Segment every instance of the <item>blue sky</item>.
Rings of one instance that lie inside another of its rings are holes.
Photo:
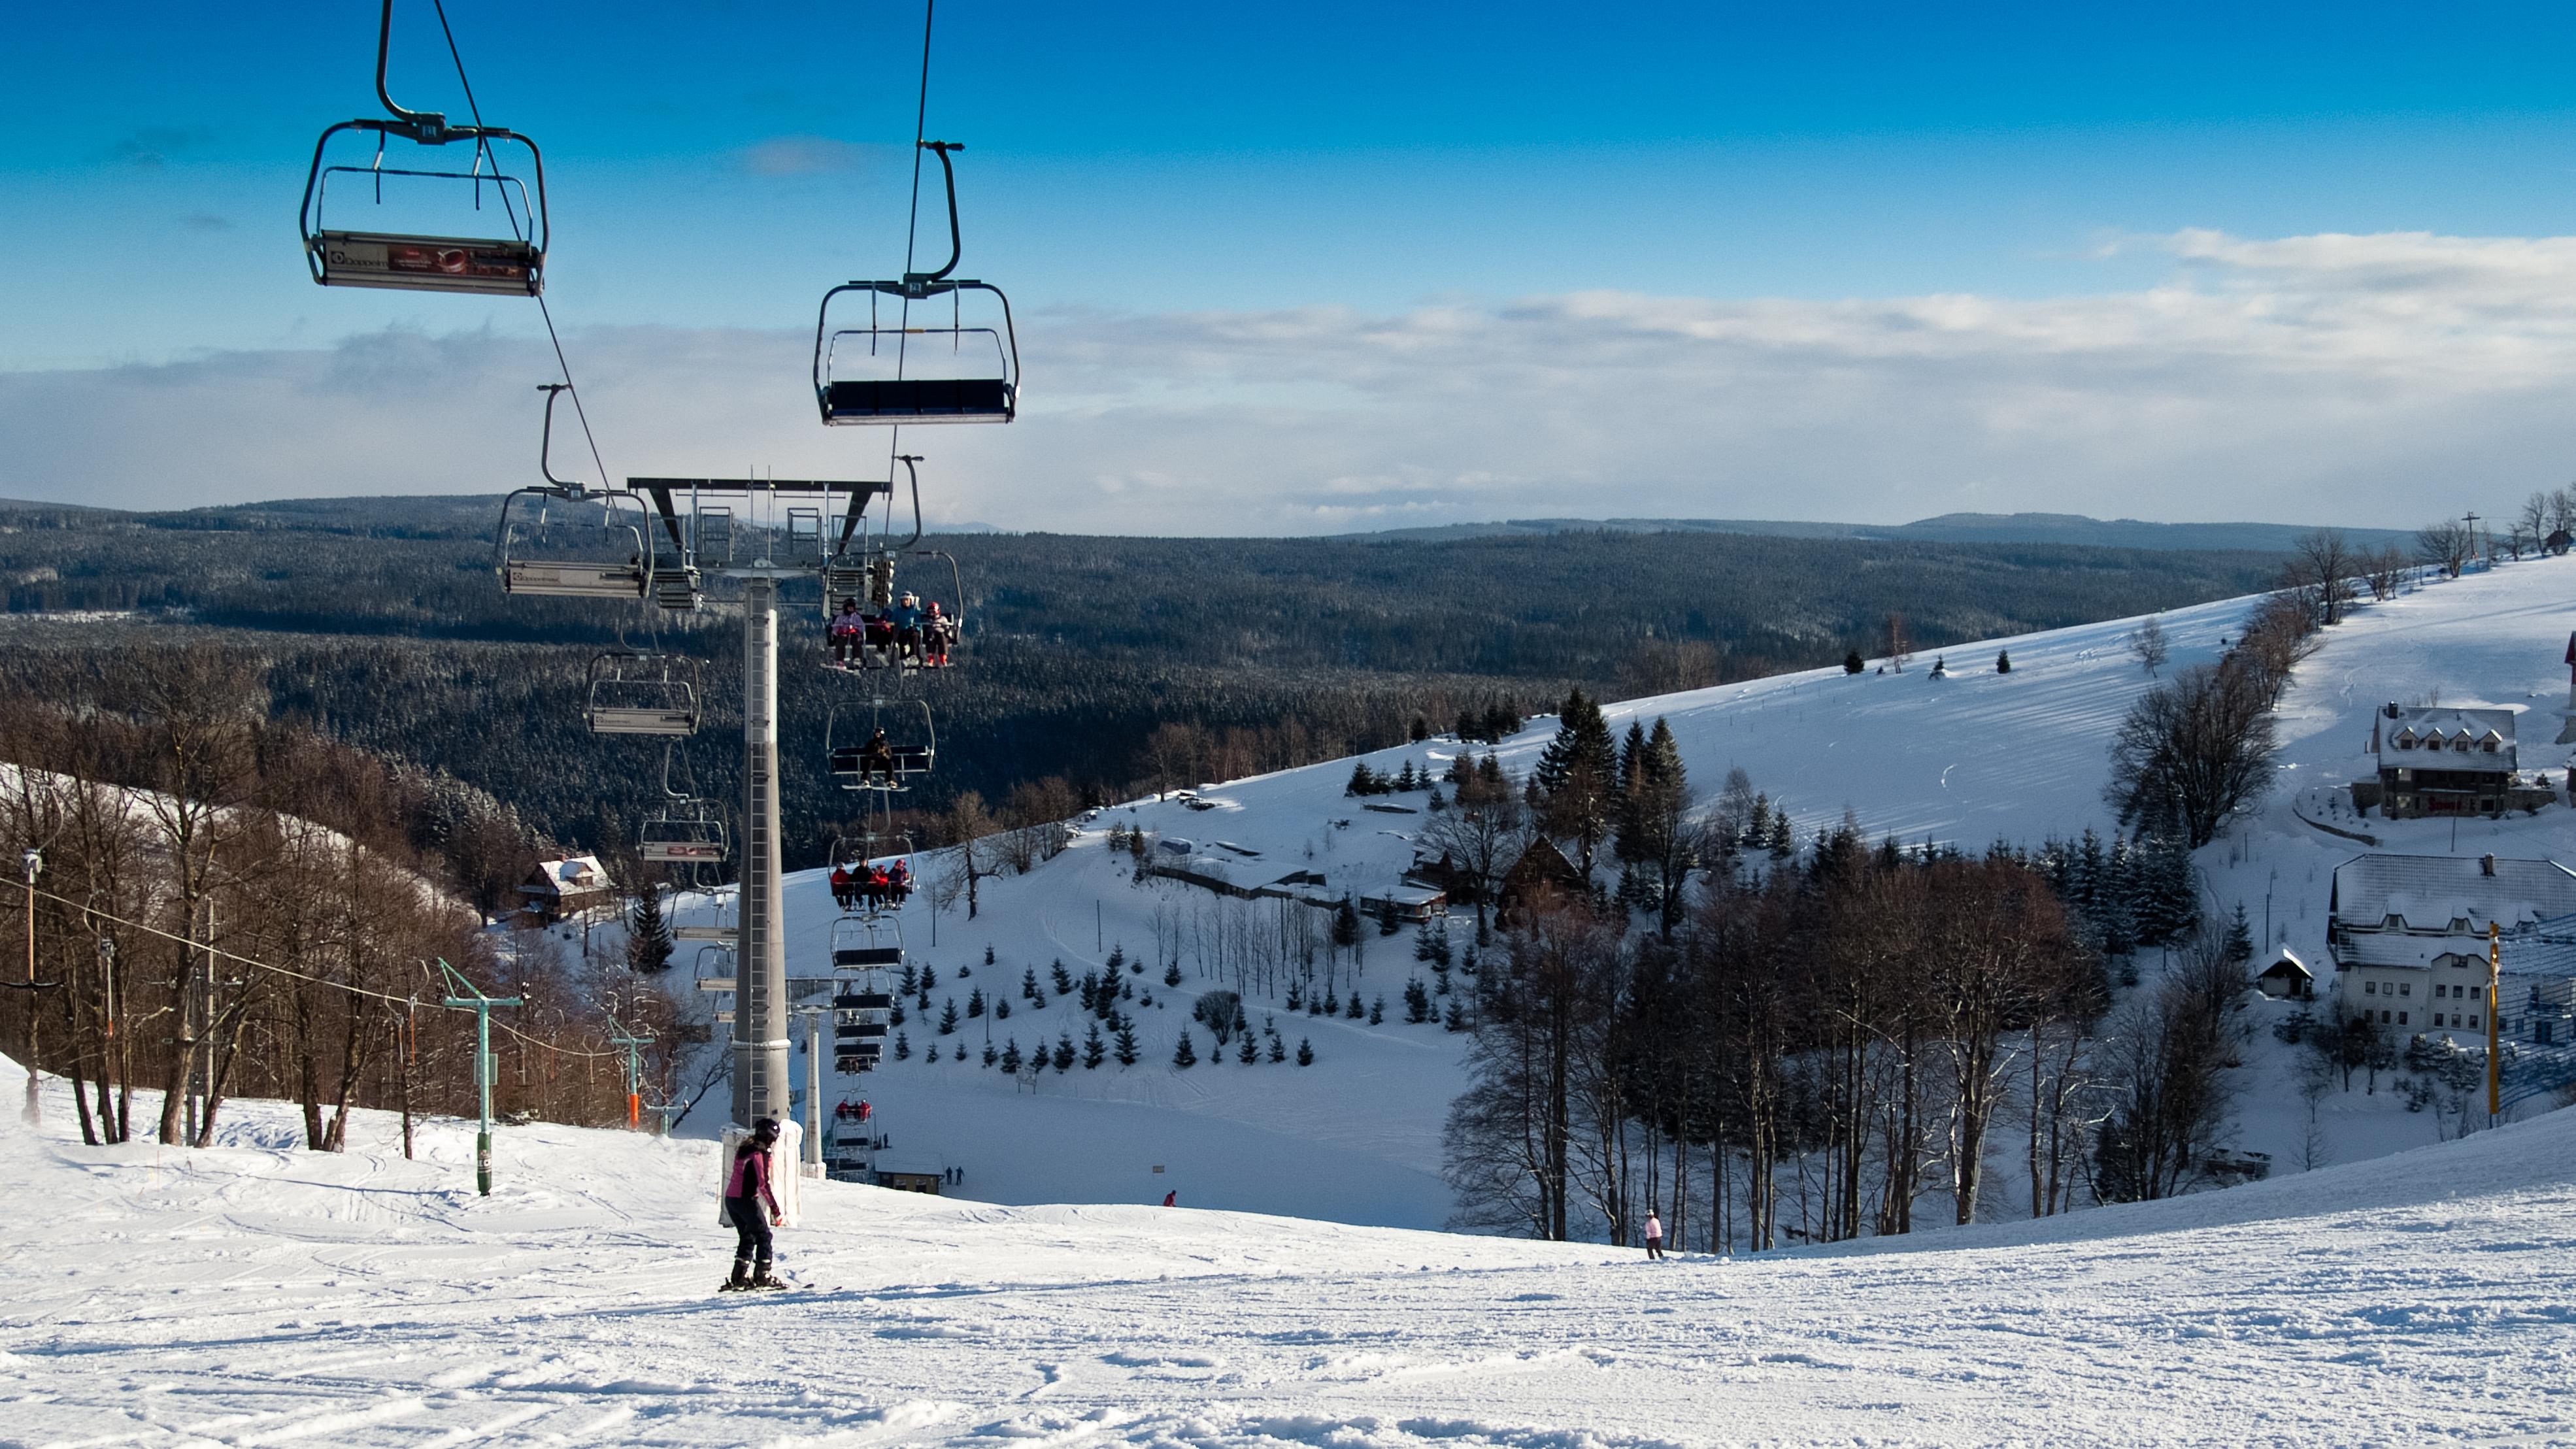
[[[1939,447],[1938,430],[1837,459],[1817,441],[1888,413],[1888,398],[1820,407],[1806,440],[1709,424],[1665,450],[1585,465],[1603,439],[1562,429],[1496,457],[1395,456],[1407,419],[1312,391],[1366,335],[1468,311],[1499,330],[1492,347],[1563,348],[1512,330],[1527,305],[1598,292],[1778,310],[1940,297],[2045,305],[2201,286],[2213,263],[2175,236],[2541,239],[2576,233],[2576,116],[2567,68],[2576,9],[2530,5],[1803,7],[1010,5],[948,0],[936,36],[929,130],[960,141],[968,271],[1009,286],[1031,332],[1031,414],[1001,439],[941,439],[959,467],[958,516],[1011,513],[1014,475],[1050,458],[1094,498],[1082,514],[1137,528],[1266,459],[1264,532],[1517,512],[1797,515],[1784,490],[1855,516],[1911,517],[1943,506],[2048,506],[2069,468],[2103,475],[2092,509],[2155,516],[2132,465],[2087,455],[2089,431],[2007,467],[1993,411],[1960,450],[1984,460],[1937,476],[1818,492],[1812,483]],[[525,304],[312,287],[290,221],[315,132],[372,108],[373,6],[31,10],[1,60],[0,242],[14,279],[0,359],[58,461],[82,452],[61,400],[149,369],[234,357],[245,375],[341,356],[388,332],[505,370],[536,324]],[[514,7],[450,0],[484,114],[546,146],[557,235],[548,297],[605,412],[616,350],[645,333],[761,376],[796,373],[795,341],[828,283],[899,266],[920,27],[918,5],[570,4]],[[2405,470],[2363,457],[2322,469],[2289,437],[2270,438],[2271,474],[2253,465],[2205,500],[2176,480],[2174,517],[2230,499],[2255,516],[2307,517],[2325,500],[2362,503],[2354,522],[2399,521]],[[1213,398],[1170,327],[1325,312],[1344,323],[1299,328],[1300,357],[1239,368]],[[408,104],[464,112],[426,4],[402,0],[394,91]],[[786,408],[704,443],[710,458],[813,463],[849,447]],[[2537,385],[2526,369],[2443,413],[2459,436],[2492,434],[2502,408]],[[2496,459],[2500,472],[2541,467],[2560,444],[2535,406]],[[1269,435],[1323,427],[1358,440],[1291,462]],[[512,452],[453,458],[458,487],[489,487]],[[2024,382],[1970,405],[2018,417],[2048,406]],[[1053,393],[1073,448],[1034,438]],[[347,477],[435,483],[355,456]],[[2212,453],[2272,431],[2256,418],[2212,437]],[[1079,365],[1073,389],[1037,369],[1043,357]],[[1746,459],[1704,475],[1690,457]],[[1801,362],[1766,334],[1769,363]],[[518,416],[488,420],[517,446]]]

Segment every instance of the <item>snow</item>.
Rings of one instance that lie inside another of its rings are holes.
[[[1219,1211],[1123,1206],[1000,1207],[831,1183],[808,1184],[805,1224],[780,1233],[782,1268],[812,1292],[717,1296],[731,1236],[710,1226],[714,1144],[540,1125],[499,1131],[495,1196],[473,1196],[470,1123],[428,1124],[420,1162],[404,1161],[386,1116],[359,1113],[346,1155],[296,1151],[291,1108],[236,1102],[213,1150],[79,1146],[57,1083],[43,1131],[0,1122],[0,1195],[13,1229],[0,1246],[0,1385],[8,1443],[36,1445],[457,1445],[476,1442],[701,1445],[1051,1444],[1374,1448],[1799,1443],[2562,1441],[2576,1434],[2576,1264],[2576,1114],[2559,1113],[2469,1139],[2219,1193],[2017,1224],[1728,1260],[1368,1228]],[[0,1067],[0,1102],[21,1089],[14,1065]]]
[[[947,1199],[808,1183],[803,1224],[781,1233],[782,1266],[813,1292],[715,1297],[731,1238],[711,1225],[715,1144],[540,1125],[500,1130],[496,1195],[472,1195],[470,1125],[431,1122],[411,1163],[382,1114],[358,1113],[347,1154],[302,1153],[291,1107],[230,1103],[220,1148],[80,1147],[60,1083],[41,1131],[0,1121],[2,1437],[22,1444],[902,1444],[1484,1446],[2056,1441],[2291,1443],[2575,1439],[2576,1113],[2554,1112],[2457,1140],[2389,1092],[2328,1095],[2314,1152],[2272,1023],[2290,1004],[2250,1005],[2236,1147],[2273,1154],[2271,1181],[2155,1203],[1738,1258],[1645,1263],[1635,1252],[1445,1235],[1438,1127],[1459,1082],[1459,1038],[1430,1027],[1296,1016],[1254,994],[1250,1014],[1316,1046],[1314,1067],[1223,1060],[1176,1072],[1169,1051],[1197,991],[1237,983],[1187,966],[1181,989],[1138,975],[1141,1064],[1012,1080],[968,1061],[922,1062],[934,1028],[912,1016],[914,1058],[829,1091],[872,1099],[897,1160],[963,1169]],[[2117,622],[1950,649],[1948,677],[1817,672],[1608,707],[1613,726],[1666,716],[1703,792],[1740,764],[1809,831],[1854,813],[1868,831],[1981,845],[2106,828],[2104,742],[2146,680]],[[2369,711],[2386,701],[2520,707],[2525,768],[2565,762],[2553,735],[2576,559],[2511,565],[2365,608],[2330,633],[2283,703],[2282,790],[2199,859],[2216,907],[2246,901],[2261,937],[2320,966],[2331,871],[2364,848],[2329,825],[2420,855],[2576,857],[2565,806],[2504,821],[2357,821],[2332,809],[2332,786],[2369,770]],[[1104,833],[1119,822],[1206,844],[1243,873],[1322,873],[1333,896],[1393,885],[1421,821],[1361,811],[1345,760],[1236,782],[1104,812],[1062,857],[984,885],[977,919],[908,907],[905,937],[961,1003],[972,986],[1015,1003],[993,1040],[1083,1036],[1081,1014],[1045,981],[1056,958],[1078,975],[1121,945],[1135,958],[1192,915],[1278,911],[1170,881],[1132,882]],[[791,970],[822,973],[832,912],[819,874],[789,881]],[[2163,614],[2176,668],[2213,656],[2245,613],[2242,601]],[[1398,1002],[1412,939],[1370,932],[1361,992]],[[1371,756],[1374,768],[1444,767],[1459,746],[1437,741]],[[1526,770],[1553,726],[1543,720],[1496,752]],[[1016,996],[1031,965],[1052,1001],[1036,1011]]]

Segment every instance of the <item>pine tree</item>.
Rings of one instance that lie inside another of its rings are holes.
[[[1405,1005],[1405,1021],[1409,1024],[1421,1024],[1432,1019],[1430,996],[1419,977],[1408,980],[1402,994]]]
[[[1995,668],[1997,674],[2010,674],[2012,667],[2008,651],[1999,651]]]
[[[1409,730],[1409,739],[1414,742],[1421,742],[1430,738],[1432,732],[1428,720],[1418,713],[1414,718]]]
[[[954,1034],[958,1028],[958,1010],[954,997],[945,999],[943,1012],[937,1028],[940,1035],[944,1036]]]
[[[1372,999],[1366,1019],[1372,1025],[1383,1024],[1386,1007],[1383,996],[1380,995]]]
[[[1132,1027],[1123,1023],[1118,1030],[1115,1041],[1114,1054],[1115,1060],[1123,1067],[1132,1067],[1140,1060],[1140,1052]]]
[[[1176,960],[1168,965],[1163,977],[1163,983],[1170,988],[1176,988],[1180,986],[1182,978],[1180,969]]]
[[[2250,961],[2254,954],[2254,943],[2250,931],[2250,924],[2244,903],[2240,901],[2235,908],[2225,937],[2224,948],[2227,960],[2233,963],[2242,964]]]
[[[1449,966],[1445,963],[1434,962],[1433,967],[1433,995],[1438,996],[1449,996],[1453,989]]]
[[[1292,979],[1289,984],[1285,1001],[1285,1009],[1293,1014],[1304,1009],[1304,983],[1297,979]]]
[[[1405,793],[1416,789],[1416,782],[1413,763],[1408,758],[1403,764],[1394,782],[1394,788],[1397,793]]]
[[[1333,919],[1330,938],[1336,948],[1347,951],[1356,947],[1361,939],[1360,921],[1350,897],[1345,894],[1336,910]]]
[[[1016,1039],[1012,1038],[1008,1042],[1000,1057],[1000,1067],[1006,1074],[1017,1075],[1025,1063]]]
[[[904,1025],[907,1019],[907,1014],[901,1000],[899,998],[891,1004],[889,1012],[889,1025],[900,1027]]]
[[[674,949],[657,887],[648,886],[637,897],[630,916],[627,955],[628,969],[641,973],[658,973],[670,967]]]
[[[1794,854],[1796,849],[1794,827],[1786,808],[1775,805],[1765,843],[1768,853],[1775,859],[1785,860]]]
[[[1341,1004],[1337,994],[1328,993],[1322,1004],[1322,1010],[1320,1014],[1338,1017],[1341,1011]]]
[[[969,1019],[979,1018],[985,1013],[986,1005],[981,988],[977,987],[971,991],[966,1013]]]
[[[1239,1038],[1237,1058],[1239,1064],[1250,1065],[1257,1061],[1257,1049],[1255,1037],[1248,1031]]]
[[[1427,917],[1417,927],[1413,958],[1418,962],[1428,962],[1434,959],[1434,935],[1432,923]]]
[[[1286,1052],[1283,1038],[1274,1030],[1267,1034],[1268,1047],[1267,1060],[1275,1065],[1286,1061]]]
[[[1345,791],[1346,796],[1363,797],[1385,793],[1386,787],[1382,777],[1363,759],[1355,763]]]
[[[998,1050],[988,1040],[983,1046],[981,1054],[981,1063],[983,1067],[990,1068],[994,1066],[999,1056]],[[958,1049],[962,1052],[965,1046],[961,1043]]]
[[[988,943],[984,951],[983,961],[986,966],[993,966],[996,962],[995,947]]]
[[[1042,991],[1032,998],[1031,1009],[1043,1009],[1047,1003],[1047,999]]]
[[[1855,649],[1848,652],[1844,661],[1843,666],[1847,675],[1857,675],[1863,673],[1866,667],[1865,662],[1859,652]]]
[[[1186,1069],[1196,1064],[1198,1058],[1188,1029],[1184,1027],[1179,1034],[1172,1063],[1175,1068]]]
[[[1037,977],[1034,966],[1025,969],[1019,993],[1023,1000],[1035,1000],[1038,993]]]
[[[1345,1017],[1352,1020],[1360,1020],[1365,1018],[1366,1010],[1358,993],[1354,991],[1353,995],[1348,999],[1344,1013]]]
[[[1094,1022],[1088,1028],[1082,1052],[1082,1063],[1086,1070],[1095,1070],[1101,1066],[1107,1055],[1107,1048],[1101,1035],[1098,1023]]]
[[[899,1031],[896,1036],[894,1047],[894,1055],[897,1060],[908,1060],[911,1053],[907,1035]]]
[[[916,967],[909,962],[905,965],[899,981],[898,994],[908,996],[913,995],[919,987],[919,974]]]
[[[996,997],[994,1004],[994,1013],[996,1020],[1007,1020],[1011,1013],[1012,1007],[1010,1002]]]
[[[1061,960],[1057,959],[1052,963],[1051,977],[1057,996],[1072,994],[1075,984],[1067,968]]]
[[[1452,996],[1444,1024],[1445,1029],[1451,1032],[1463,1032],[1469,1029],[1465,1016],[1462,997]]]
[[[937,975],[934,968],[926,964],[921,969],[918,990],[925,997],[937,986]]]
[[[1296,1064],[1302,1067],[1312,1065],[1315,1059],[1315,1054],[1309,1039],[1302,1038],[1296,1054]]]
[[[1061,1034],[1053,1053],[1052,1066],[1059,1075],[1069,1070],[1077,1058],[1077,1052],[1068,1031]]]
[[[1105,964],[1105,973],[1115,978],[1126,963],[1122,945],[1114,944]]]
[[[1579,688],[1570,692],[1561,709],[1559,729],[1539,758],[1530,778],[1544,802],[1542,822],[1550,834],[1575,843],[1577,869],[1589,875],[1598,847],[1609,837],[1614,821],[1614,802],[1619,786],[1619,755],[1597,701],[1586,697]]]
[[[934,1043],[926,1052],[925,1061],[931,1064],[937,1064],[942,1058],[939,1047]]]

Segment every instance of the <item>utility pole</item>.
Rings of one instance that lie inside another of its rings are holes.
[[[42,852],[32,847],[23,850],[22,861],[25,891],[26,974],[25,986],[27,1005],[27,1077],[22,1117],[30,1125],[41,1123],[38,1035],[42,1012],[38,1009],[36,968],[37,956],[35,902],[36,882],[43,868]]]
[[[2469,556],[2474,559],[2480,556],[2476,525],[2480,520],[2480,516],[2471,511],[2464,515],[2464,522],[2468,531]]]
[[[479,1103],[476,1161],[477,1193],[489,1197],[492,1183],[491,1127],[492,1123],[491,1094],[496,1076],[496,1065],[491,1052],[489,1032],[489,1010],[498,1007],[519,1007],[522,998],[489,998],[441,957],[436,963],[461,994],[443,997],[443,1005],[451,1009],[471,1009],[477,1018],[476,1069]]]
[[[2499,1007],[2500,971],[2500,923],[2491,919],[2489,934],[2489,976],[2486,995],[2487,1054],[2486,1069],[2490,1119],[2490,1127],[2494,1126],[2501,1112],[2500,1033]]]
[[[823,1144],[820,1102],[822,1095],[823,1026],[832,1013],[828,1007],[808,1007],[795,1008],[795,1014],[805,1019],[808,1030],[805,1096],[806,1111],[802,1158],[808,1176],[823,1177]]]
[[[781,568],[765,557],[725,573],[744,581],[743,708],[744,754],[744,843],[737,941],[734,1035],[733,1118],[744,1128],[763,1117],[784,1119],[790,1115],[790,1049],[783,911],[783,867],[778,770],[777,689],[778,636],[777,591],[780,580],[801,577],[809,570]]]

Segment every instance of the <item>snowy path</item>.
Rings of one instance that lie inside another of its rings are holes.
[[[2576,1438],[2576,1264],[2575,1115],[2562,1114],[2467,1141],[2216,1195],[1845,1251],[1647,1265],[1634,1254],[1217,1213],[1122,1207],[997,1208],[827,1184],[809,1189],[810,1222],[782,1235],[790,1270],[826,1291],[742,1299],[710,1294],[728,1236],[712,1226],[708,1146],[547,1127],[504,1131],[498,1195],[470,1195],[468,1134],[441,1124],[418,1164],[385,1150],[386,1123],[363,1118],[345,1158],[248,1145],[195,1154],[70,1144],[59,1109],[43,1140],[12,1121],[0,1134],[13,1234],[0,1249],[0,1436],[27,1445],[889,1444],[973,1443],[1406,1446],[1765,1442],[2374,1442]],[[283,1145],[288,1116],[254,1104],[239,1111],[235,1139]]]

